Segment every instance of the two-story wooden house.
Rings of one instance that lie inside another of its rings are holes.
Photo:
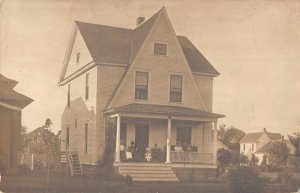
[[[19,164],[18,155],[20,149],[21,131],[21,125],[22,109],[29,105],[33,100],[15,91],[14,88],[18,83],[17,81],[8,78],[0,74],[0,172],[16,173]]]
[[[71,152],[77,151],[80,159],[81,163],[94,164],[102,157],[107,141],[106,135],[108,127],[106,127],[108,118],[112,117],[116,120],[115,145],[115,166],[119,167],[119,172],[125,175],[126,171],[121,168],[136,162],[144,162],[144,159],[137,159],[133,161],[124,163],[120,155],[124,151],[134,147],[142,158],[147,149],[160,149],[164,157],[156,165],[160,167],[183,167],[183,162],[194,163],[188,167],[208,167],[215,168],[216,162],[217,134],[217,119],[225,116],[218,114],[212,113],[213,78],[219,75],[217,71],[192,43],[187,37],[176,35],[166,11],[164,7],[146,21],[140,16],[137,20],[137,26],[133,29],[127,29],[75,21],[59,80],[59,85],[65,89],[66,97],[66,106],[62,116],[62,137],[68,145],[62,145],[62,149],[66,148]],[[175,151],[175,146],[182,146],[182,151]],[[132,175],[136,181],[137,176]],[[145,177],[144,180],[152,180]]]

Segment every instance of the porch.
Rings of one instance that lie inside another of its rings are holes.
[[[104,116],[108,116],[116,118],[116,134],[115,165],[121,164],[130,164],[130,162],[137,162],[151,164],[166,164],[179,167],[183,165],[193,167],[202,167],[205,165],[211,166],[216,165],[217,131],[217,119],[224,116],[212,113],[184,107],[179,107],[158,105],[132,104],[127,105],[104,112]]]
[[[200,181],[212,179],[216,179],[216,166],[214,165],[201,164],[177,163],[168,163],[170,164],[162,163],[136,163],[120,162],[118,163],[114,163],[114,167],[116,168],[118,173],[124,176],[128,175],[132,177],[133,181],[166,181],[170,182],[185,181],[193,177],[195,181]]]

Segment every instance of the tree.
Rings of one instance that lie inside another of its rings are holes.
[[[248,167],[239,167],[235,169],[232,169],[229,174],[230,188],[230,192],[235,193],[260,193],[263,191],[263,187],[264,185],[263,181],[259,176],[259,175],[258,171],[251,167],[246,166]]]
[[[48,118],[47,118],[44,125],[42,126],[47,129],[51,127],[52,123],[52,121]]]
[[[226,168],[226,167],[230,166],[230,162],[231,162],[232,155],[230,151],[222,148],[223,149],[218,149],[217,154],[217,160],[218,166],[218,170],[221,175],[223,174]]]
[[[232,126],[229,127],[224,124],[221,124],[219,129],[218,132],[218,136],[228,147],[234,151],[239,151],[239,141],[240,141],[243,136],[244,138],[245,132],[239,129]]]
[[[288,137],[290,141],[295,147],[299,147],[300,141],[300,132],[295,132],[291,135],[288,135]]]
[[[272,147],[267,151],[268,155],[268,160],[271,165],[279,167],[284,166],[287,164],[287,161],[289,154],[290,149],[288,148],[286,143],[279,141],[274,141]]]

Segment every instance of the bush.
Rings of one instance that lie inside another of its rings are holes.
[[[28,165],[24,164],[22,164],[18,166],[19,171],[21,175],[25,175],[29,173],[30,169]]]
[[[124,181],[126,185],[132,185],[133,184],[133,180],[131,176],[127,175],[124,177]]]
[[[230,171],[229,176],[230,185],[230,189],[232,193],[261,193],[263,189],[263,185],[264,185],[263,181],[259,176],[259,174],[257,170],[251,167],[245,166],[247,167],[238,167]]]

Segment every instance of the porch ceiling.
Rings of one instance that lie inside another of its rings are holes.
[[[224,115],[218,114],[213,113],[191,108],[175,106],[160,105],[146,104],[136,104],[132,103],[134,104],[130,104],[114,108],[103,112],[103,116],[108,116],[116,114],[123,114],[121,113],[129,114],[133,114],[154,115],[175,116],[181,117],[185,117],[204,118],[213,118],[213,119],[226,117]]]

